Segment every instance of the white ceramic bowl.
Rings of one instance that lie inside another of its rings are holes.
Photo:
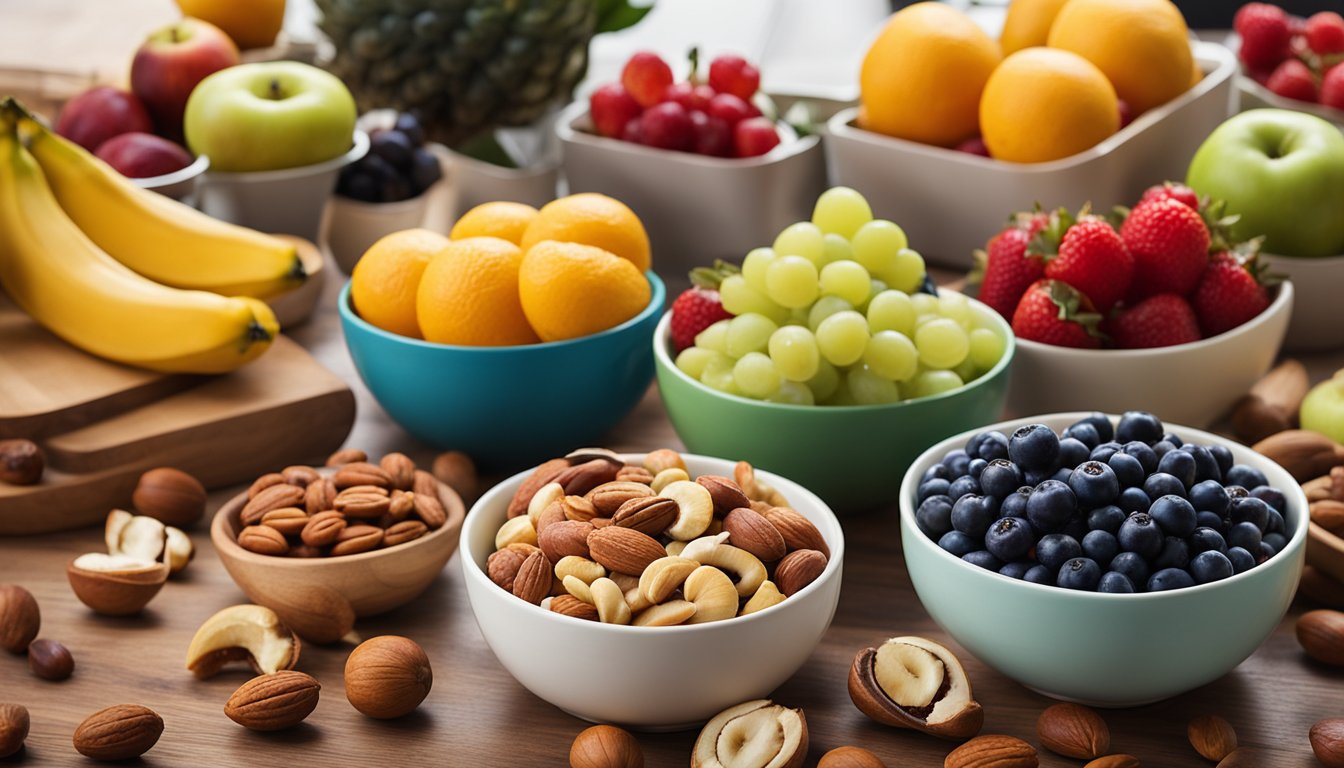
[[[1294,283],[1286,282],[1279,287],[1269,307],[1254,319],[1222,334],[1192,343],[1159,348],[1132,350],[1088,350],[1055,346],[1018,338],[1008,398],[1008,414],[1026,414],[1067,410],[1099,410],[1118,413],[1128,410],[1145,410],[1172,422],[1206,426],[1225,413],[1270,368],[1282,344],[1294,304]]]
[[[778,605],[748,616],[698,625],[663,627],[638,627],[601,624],[554,613],[521,600],[490,581],[484,568],[498,528],[505,521],[508,502],[530,470],[512,476],[483,495],[469,512],[461,536],[461,557],[470,604],[485,640],[505,668],[529,691],[569,713],[589,721],[614,723],[646,730],[677,730],[697,726],[730,705],[765,696],[794,674],[812,653],[830,623],[839,599],[845,541],[836,517],[817,496],[789,480],[761,471],[757,475],[781,492],[797,510],[818,527],[832,554],[820,578]],[[691,475],[716,474],[731,476],[734,462],[683,453]]]
[[[208,156],[199,155],[187,166],[171,173],[145,178],[132,178],[131,181],[137,186],[157,192],[178,201],[192,204],[201,177],[208,169],[210,164]]]
[[[1282,276],[1293,283],[1295,294],[1291,317],[1284,343],[1286,349],[1296,351],[1313,351],[1344,347],[1344,311],[1341,307],[1341,299],[1344,295],[1344,255],[1313,258],[1305,258],[1262,254],[1260,258],[1268,264],[1270,274]]]
[[[1235,94],[1231,83],[1237,67],[1235,57],[1224,46],[1202,42],[1193,44],[1194,56],[1207,75],[1184,94],[1138,117],[1131,124],[1090,149],[1067,158],[1039,164],[1008,163],[866,131],[855,126],[856,108],[838,113],[828,122],[826,144],[833,182],[856,188],[868,198],[875,215],[895,221],[905,230],[912,245],[930,262],[960,269],[971,267],[973,250],[984,247],[987,239],[1002,228],[1005,217],[1038,201],[1046,210],[1061,206],[1076,209],[1089,200],[1094,210],[1107,210],[1116,205],[1132,205],[1147,187],[1165,180],[1184,180],[1189,162],[1204,139],[1233,112]]]
[[[916,593],[932,618],[968,651],[999,672],[1044,695],[1106,707],[1138,706],[1178,695],[1219,678],[1250,656],[1277,626],[1293,598],[1304,559],[1308,505],[1300,487],[1284,469],[1239,443],[1169,423],[1166,428],[1188,441],[1227,446],[1236,461],[1262,469],[1270,483],[1283,491],[1288,499],[1288,545],[1273,558],[1245,572],[1217,582],[1161,593],[1103,594],[1043,586],[997,574],[965,562],[942,549],[917,528],[914,517],[917,486],[923,472],[978,431],[994,429],[1007,433],[1025,424],[1042,423],[1059,432],[1085,413],[1062,413],[1005,422],[956,436],[931,447],[907,472],[900,492],[900,526],[905,562]]]

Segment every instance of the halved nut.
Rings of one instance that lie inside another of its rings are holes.
[[[743,616],[763,610],[784,601],[786,597],[772,581],[766,579],[742,608],[738,615]]]
[[[663,603],[650,606],[635,614],[631,623],[635,626],[672,626],[684,623],[694,616],[697,609],[695,605],[685,600],[673,600]]]
[[[199,627],[188,648],[186,666],[198,678],[204,679],[215,676],[227,663],[246,660],[257,674],[268,674],[281,670],[294,668],[300,653],[300,641],[281,621],[273,610],[260,605],[245,604],[228,607],[216,613]]]
[[[632,613],[626,601],[624,594],[613,580],[606,578],[598,578],[590,587],[591,594],[601,622],[605,623],[625,625],[631,623]]]
[[[656,560],[649,564],[639,576],[639,591],[648,602],[655,604],[662,603],[674,592],[681,587],[686,580],[702,563],[683,557],[668,556]]]
[[[100,553],[89,553],[73,559],[67,566],[67,578],[77,598],[96,613],[114,616],[131,615],[140,612],[161,589],[170,571],[168,564],[122,555],[108,555]]]
[[[655,605],[645,597],[637,586],[630,589],[623,589],[623,594],[626,602],[633,614],[637,614]]]
[[[566,591],[572,596],[582,601],[590,604],[594,604],[595,600],[589,583],[583,581],[577,577],[572,575],[562,576],[562,583]]]
[[[590,584],[598,578],[606,576],[606,569],[599,564],[589,559],[573,555],[568,555],[558,559],[554,567],[554,573],[556,577],[562,580],[567,576],[573,576],[588,584]]]
[[[130,523],[134,516],[131,512],[120,509],[113,509],[109,513],[105,523],[105,544],[109,554],[116,554],[119,546],[121,531]]]
[[[666,530],[666,534],[674,539],[689,541],[703,534],[713,519],[713,503],[709,491],[699,484],[686,480],[679,480],[668,484],[659,491],[659,495],[676,501],[678,508],[677,518]]]
[[[701,731],[694,746],[691,763],[692,768],[800,768],[804,763],[808,749],[808,731],[803,711],[778,705],[766,698],[740,704],[723,711],[710,720]]]
[[[537,490],[530,499],[527,506],[527,516],[535,527],[542,511],[552,503],[558,501],[565,496],[564,489],[559,483],[549,482]]]
[[[501,550],[514,543],[523,543],[535,545],[538,543],[538,535],[530,517],[521,516],[508,519],[498,530],[495,537],[495,550]]]
[[[909,728],[946,739],[964,740],[979,732],[983,724],[983,709],[973,698],[970,683],[961,664],[948,649],[937,643],[921,637],[906,636],[888,639],[881,647],[863,649],[856,657],[850,671],[848,686],[851,699],[859,710],[877,722],[896,727]]]
[[[734,617],[738,609],[738,593],[730,578],[718,568],[706,565],[701,565],[693,571],[683,584],[683,594],[686,600],[696,604],[696,613],[688,622],[694,624],[721,620]]]
[[[130,556],[141,560],[156,561],[162,556],[166,542],[166,526],[158,520],[147,516],[135,515],[121,528],[117,540],[117,547],[109,549],[109,554]]]
[[[183,570],[194,557],[194,546],[187,534],[176,527],[166,526],[165,559],[169,565],[171,573],[177,573]]]

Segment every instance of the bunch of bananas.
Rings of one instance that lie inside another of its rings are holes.
[[[58,337],[92,354],[121,363],[169,373],[225,373],[263,354],[280,329],[273,313],[262,299],[295,287],[307,277],[294,246],[283,240],[213,219],[188,206],[140,188],[78,146],[53,133],[11,98],[0,102],[0,285],[16,304]]]

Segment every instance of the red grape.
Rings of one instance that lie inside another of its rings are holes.
[[[640,128],[644,143],[650,146],[674,150],[685,150],[691,148],[693,141],[692,125],[688,113],[681,105],[674,102],[663,102],[644,111],[640,118]]]
[[[627,142],[638,144],[644,144],[643,131],[641,117],[634,117],[627,122],[620,135],[620,139]]]
[[[722,55],[715,58],[710,65],[708,82],[716,91],[732,94],[748,102],[760,87],[760,73],[758,69],[743,58],[735,55]]]
[[[760,111],[748,102],[732,94],[726,93],[718,93],[712,98],[706,111],[710,115],[720,118],[732,126],[745,119],[760,115]]]
[[[958,151],[963,152],[984,157],[990,157],[989,151],[983,139],[978,135],[963,141],[954,148]]]
[[[742,157],[751,157],[765,154],[779,144],[781,140],[774,124],[769,120],[763,117],[753,117],[741,121],[734,126],[734,143],[737,156]]]
[[[620,83],[609,83],[595,90],[590,97],[590,112],[595,128],[600,135],[611,137],[620,137],[627,123],[643,110]]]
[[[621,76],[621,83],[638,104],[646,109],[660,102],[668,88],[673,82],[673,74],[668,64],[655,53],[646,51],[634,53],[626,63]]]
[[[719,118],[710,116],[700,110],[690,111],[690,119],[692,124],[694,149],[696,153],[704,155],[725,157],[733,154],[732,128],[725,121]]]
[[[693,85],[688,82],[680,82],[670,85],[663,97],[663,101],[672,101],[680,104],[688,111],[696,110],[703,111],[707,109],[710,101],[716,94],[714,90],[705,84]]]

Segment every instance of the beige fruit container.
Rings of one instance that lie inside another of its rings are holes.
[[[1344,313],[1340,310],[1339,297],[1344,294],[1344,255],[1308,258],[1261,254],[1261,260],[1267,264],[1269,274],[1291,281],[1297,294],[1284,341],[1285,349],[1296,352],[1344,348]]]
[[[1093,148],[1061,160],[1035,164],[1014,164],[882,135],[856,127],[857,108],[838,113],[828,122],[826,144],[833,182],[855,188],[866,196],[877,216],[895,221],[904,228],[912,244],[929,262],[961,270],[972,266],[972,253],[1000,229],[1007,216],[1036,202],[1047,208],[1064,206],[1075,209],[1090,200],[1095,211],[1134,203],[1148,186],[1162,181],[1184,179],[1189,161],[1208,134],[1234,112],[1236,94],[1232,83],[1237,67],[1233,54],[1221,45],[1196,41],[1192,51],[1205,76],[1198,84],[1173,100],[1138,117],[1135,121]]]

